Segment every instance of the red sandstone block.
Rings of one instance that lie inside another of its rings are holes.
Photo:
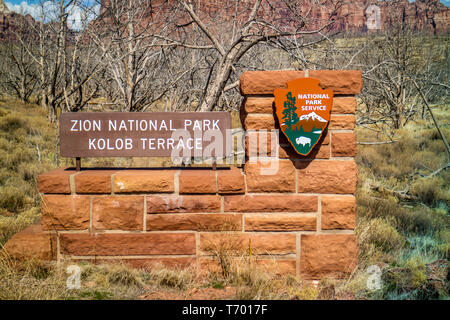
[[[304,71],[284,70],[285,71],[279,70],[281,71],[248,71],[243,73],[240,78],[240,90],[242,95],[259,94],[273,94],[273,91],[278,88],[286,88],[286,82],[293,80],[297,78],[304,78]]]
[[[144,196],[107,196],[105,197],[95,197],[92,204],[93,224],[94,229],[101,230],[143,230],[144,199]]]
[[[191,212],[189,213],[208,212],[220,212],[221,201],[220,196],[212,195],[208,195],[196,196],[192,195],[180,196],[166,196],[147,196],[147,214],[158,213],[184,213]]]
[[[90,196],[68,195],[44,195],[42,202],[42,226],[44,230],[80,230],[89,228]]]
[[[76,193],[90,193],[94,194],[103,193],[111,193],[111,175],[117,172],[116,170],[87,170],[89,171],[84,171],[74,176]]]
[[[355,97],[334,97],[333,100],[332,113],[337,114],[354,114],[356,111],[357,102]]]
[[[247,157],[275,157],[277,149],[279,146],[279,142],[274,134],[272,135],[271,131],[247,131],[245,138],[245,149]]]
[[[225,234],[221,233],[200,233],[200,246],[201,254],[206,255],[212,255],[219,250],[224,250],[225,248],[232,254],[237,254],[245,252],[250,252],[253,254],[296,254],[296,234],[270,233],[229,233]]]
[[[332,132],[332,153],[333,157],[353,157],[356,155],[357,151],[356,137],[354,132]]]
[[[46,173],[39,175],[38,180],[38,188],[40,193],[55,194],[70,194],[71,192],[70,187],[70,183],[69,176],[76,173],[74,170],[66,170],[66,168],[59,168],[61,169],[56,169]]]
[[[320,82],[320,86],[324,89],[332,89],[335,95],[340,94],[350,95],[351,94],[359,94],[361,91],[363,83],[362,82],[362,72],[359,70],[309,70],[309,77],[318,79]]]
[[[85,234],[65,233],[60,235],[60,242],[61,252],[64,254],[79,256],[104,256],[127,255],[191,255],[196,253],[196,242],[194,233],[125,233]]]
[[[354,196],[340,196],[337,195],[333,196],[322,196],[322,216],[321,221],[322,229],[326,230],[329,229],[354,229],[356,222],[356,201]]]
[[[266,213],[268,214],[249,214],[245,215],[245,231],[312,231],[316,230],[316,216],[300,216],[297,214],[281,213],[283,214]]]
[[[217,170],[218,178],[218,187],[219,193],[226,194],[245,193],[245,185],[244,176],[240,168],[232,167],[231,166],[230,170]]]
[[[278,275],[285,275],[289,274],[292,275],[296,275],[296,262],[295,260],[283,259],[257,259],[256,261],[258,268],[260,268],[269,273],[274,273]]]
[[[344,277],[351,273],[356,266],[358,252],[356,235],[352,234],[328,234],[326,235],[301,235],[300,273],[303,278],[312,279],[321,279],[325,277],[330,277],[337,278]]]
[[[247,130],[263,130],[261,129],[270,130],[275,129],[275,120],[273,115],[269,114],[259,114],[257,115],[253,114],[249,114],[245,117],[244,124],[244,129]]]
[[[241,265],[246,268],[253,268],[256,270],[260,270],[268,274],[283,275],[289,274],[294,275],[296,274],[296,261],[292,259],[262,259],[259,257],[255,258],[253,257],[249,259],[235,258],[232,259],[234,265]],[[218,273],[222,272],[221,265],[218,260],[210,257],[200,257],[199,260],[200,270],[204,272],[214,273]]]
[[[279,134],[279,144],[282,145],[286,144],[290,144],[290,143],[286,136],[280,131]]]
[[[175,170],[124,170],[115,174],[114,179],[114,193],[133,193],[135,192],[140,193],[170,193],[174,192],[174,178]]]
[[[211,257],[206,256],[204,257],[199,257],[198,260],[199,269],[200,269],[202,275],[204,275],[210,273],[221,273],[222,271],[222,267],[218,260],[218,259]],[[236,258],[232,258],[231,262],[236,262],[237,260]]]
[[[330,143],[330,135],[331,135],[327,128],[325,132],[324,131],[324,135],[320,138],[319,143],[321,143],[321,145],[326,145]]]
[[[255,163],[248,162],[245,164],[244,171],[246,175],[247,187],[247,192],[295,192],[296,187],[295,166],[291,161],[287,160],[270,159],[270,161],[266,164],[259,161],[259,160]]]
[[[357,167],[354,160],[349,161],[327,160],[314,160],[312,161],[300,161],[296,164],[298,171],[298,192],[305,193],[319,193],[342,194],[352,194],[356,192],[357,176]]]
[[[184,214],[151,214],[147,215],[147,231],[163,231],[168,230],[172,231],[181,230],[208,231],[233,231],[242,229],[242,214],[222,214],[186,213]]]
[[[56,234],[49,233],[43,231],[40,223],[38,222],[15,234],[5,245],[3,249],[11,257],[19,259],[28,259],[51,260],[56,258]]]
[[[305,77],[303,71],[284,70],[286,71],[279,70],[281,71],[252,71],[244,72],[240,79],[240,89],[242,95],[273,94],[273,91],[277,88],[286,88],[286,82],[299,78]],[[319,79],[320,85],[323,89],[330,89],[334,91],[334,94],[359,94],[362,88],[362,73],[358,70],[309,70],[309,77]]]
[[[351,130],[355,129],[356,119],[354,115],[334,115],[332,114],[330,119],[330,123],[329,124],[328,129],[333,130],[331,129],[338,130]]]
[[[273,105],[274,101],[274,97],[247,97],[244,102],[244,108],[246,113],[262,113],[273,114],[274,109]]]
[[[203,170],[199,169],[197,170],[193,170],[182,170],[179,176],[179,192],[184,194],[189,193],[193,194],[198,193],[204,194],[205,193],[217,193],[216,172],[212,170]]]
[[[318,208],[318,200],[317,196],[297,195],[238,195],[234,196],[224,196],[224,208],[225,212],[316,212]]]

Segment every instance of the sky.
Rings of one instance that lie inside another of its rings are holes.
[[[51,8],[51,6],[54,6],[55,0],[51,1],[39,0],[4,0],[5,4],[7,5],[10,10],[20,13],[30,14],[36,19],[40,19],[41,8],[38,3],[43,3],[44,7]],[[99,0],[80,0],[79,2],[83,3],[87,3],[91,8],[92,6],[92,11],[89,16],[85,20],[82,16],[82,10],[78,7],[74,7],[70,8],[69,17],[69,25],[75,29],[82,29],[82,21],[90,20],[95,17],[96,14],[98,14],[100,7],[98,4]],[[449,7],[450,5],[450,0],[440,0],[440,2]],[[408,0],[412,3],[414,1]]]
[[[33,16],[36,20],[40,20],[42,9],[43,7],[45,12],[52,11],[47,9],[55,8],[55,4],[59,1],[51,0],[53,1],[39,0],[4,0],[4,2],[10,10],[23,14],[29,14]],[[79,30],[83,28],[83,24],[93,19],[98,13],[100,9],[99,1],[91,0],[81,0],[78,2],[89,6],[90,10],[88,15],[83,14],[84,10],[79,6],[73,6],[69,8],[68,25],[75,30]],[[52,19],[50,17],[46,19]]]

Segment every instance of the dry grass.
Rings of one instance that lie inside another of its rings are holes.
[[[152,299],[177,299],[192,298],[189,293],[207,288],[213,292],[216,298],[224,298],[224,288],[235,288],[230,295],[226,296],[227,299],[243,299],[247,300],[264,299],[316,299],[319,292],[318,288],[302,282],[293,276],[278,276],[269,272],[254,268],[249,268],[247,262],[238,259],[234,261],[231,267],[232,271],[227,278],[221,277],[220,273],[208,272],[191,267],[183,270],[169,269],[157,265],[151,269],[134,269],[122,264],[108,264],[94,265],[83,261],[77,264],[81,269],[81,288],[71,290],[66,288],[67,275],[64,270],[71,264],[67,263],[57,266],[55,262],[27,261],[18,261],[2,255],[0,259],[0,300],[53,299],[139,299],[153,292]],[[208,296],[199,296],[204,299],[213,298]]]

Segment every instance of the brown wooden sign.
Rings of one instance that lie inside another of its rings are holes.
[[[62,157],[197,157],[201,158],[216,157],[224,157],[230,155],[232,151],[231,128],[231,115],[226,112],[201,112],[179,113],[170,112],[138,113],[112,112],[106,113],[85,112],[87,113],[63,113],[60,118],[60,149]]]
[[[319,141],[328,126],[333,102],[333,90],[323,90],[319,85],[319,80],[312,78],[300,78],[287,82],[287,89],[279,88],[274,91],[275,101],[275,107],[281,130],[299,155],[308,155]]]

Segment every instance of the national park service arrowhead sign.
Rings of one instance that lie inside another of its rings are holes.
[[[274,91],[276,112],[281,130],[299,155],[308,155],[320,139],[329,122],[333,98],[333,91],[320,88],[318,79],[310,78],[300,78],[287,82],[287,89],[279,88]]]

